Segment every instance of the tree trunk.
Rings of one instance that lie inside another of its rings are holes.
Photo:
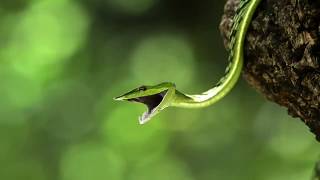
[[[315,134],[318,141],[320,141],[320,0],[299,0],[299,3],[294,0],[263,0],[256,11],[247,34],[244,46],[245,52],[245,60],[243,72],[244,76],[248,83],[264,95],[267,99],[287,108],[290,115],[294,117],[299,117],[311,130]],[[232,20],[240,0],[228,0],[225,9],[220,28],[224,41],[225,47],[228,47],[229,36],[232,24]]]

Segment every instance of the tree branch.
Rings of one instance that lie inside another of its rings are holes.
[[[244,76],[248,83],[264,95],[267,99],[287,108],[290,115],[294,117],[300,117],[316,136],[317,140],[320,141],[320,37],[320,1],[310,0],[299,0],[299,5],[293,0],[264,0],[257,10],[253,20],[246,36],[245,49],[245,63],[243,72]],[[240,0],[228,0],[225,9],[220,28],[222,35],[224,39],[225,47],[228,47],[230,30],[232,25],[232,19]]]

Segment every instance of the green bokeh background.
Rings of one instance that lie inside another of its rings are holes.
[[[145,110],[145,106],[114,102],[112,98],[134,87],[144,84],[152,85],[165,81],[175,82],[178,88],[188,93],[197,93],[211,87],[221,76],[227,63],[227,53],[224,49],[218,28],[225,1],[207,0],[199,1],[191,0],[4,0],[0,0],[0,176],[0,180],[123,180],[246,180],[250,179],[265,180],[303,180],[311,177],[313,167],[319,153],[319,146],[306,126],[301,122],[288,116],[285,109],[267,101],[241,79],[231,94],[215,105],[204,109],[192,110],[169,108],[145,125],[139,125],[137,118]]]

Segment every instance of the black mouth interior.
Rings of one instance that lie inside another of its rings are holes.
[[[130,99],[129,101],[132,101],[142,103],[146,105],[147,105],[148,108],[148,112],[151,113],[151,111],[159,105],[162,101],[164,97],[167,92],[168,91],[163,91],[163,92],[156,94],[148,96],[139,97],[139,98]]]

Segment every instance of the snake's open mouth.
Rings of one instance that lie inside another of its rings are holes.
[[[143,115],[139,117],[139,120],[140,124],[143,124],[150,120],[160,109],[158,109],[159,106],[165,96],[167,92],[167,90],[153,95],[146,96],[130,99],[128,99],[128,101],[132,101],[141,103],[145,104],[148,108],[148,110],[147,111],[143,113]]]

